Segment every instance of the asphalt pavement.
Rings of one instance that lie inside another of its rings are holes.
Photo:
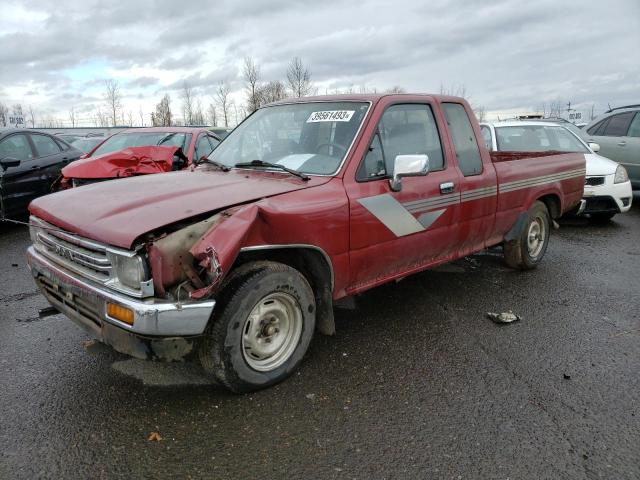
[[[257,393],[240,396],[223,391],[192,365],[152,363],[130,359],[96,343],[61,314],[40,319],[37,311],[48,304],[37,292],[25,264],[24,252],[30,240],[26,228],[1,226],[0,235],[0,479],[65,478],[179,478],[254,479],[284,478],[393,479],[639,479],[640,471],[640,195],[635,194],[633,210],[600,227],[581,220],[566,221],[553,236],[543,264],[533,272],[517,272],[506,268],[497,252],[484,253],[373,290],[357,298],[355,308],[337,310],[337,336],[316,336],[300,370],[284,383]],[[519,322],[500,326],[485,317],[487,312],[511,311],[523,317]]]

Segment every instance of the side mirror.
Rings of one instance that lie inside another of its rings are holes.
[[[7,168],[19,166],[21,162],[15,158],[7,157],[0,160],[0,165],[5,171]]]
[[[593,143],[591,142],[587,144],[589,145],[589,146],[594,153],[596,153],[600,151],[600,145],[597,143]]]
[[[401,179],[404,177],[421,176],[427,175],[429,168],[429,160],[427,155],[399,155],[395,157],[392,179],[390,179],[390,186],[393,191],[400,191],[402,187]]]

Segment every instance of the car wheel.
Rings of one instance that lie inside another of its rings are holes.
[[[309,346],[315,329],[316,313],[313,291],[304,276],[298,271],[286,265],[273,262],[259,262],[255,265],[247,265],[225,286],[221,296],[224,300],[219,315],[214,316],[211,327],[199,349],[200,360],[205,370],[213,374],[219,382],[234,392],[245,392],[260,389],[279,382],[288,377],[301,362]]]
[[[548,246],[550,230],[550,221],[548,211],[543,202],[536,201],[529,210],[527,220],[521,233],[517,239],[509,242],[506,242],[504,246],[504,254],[506,263],[511,267],[526,270],[535,268],[543,258]]]

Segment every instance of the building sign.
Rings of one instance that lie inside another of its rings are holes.
[[[22,114],[18,114],[14,111],[12,114],[8,116],[8,126],[13,127],[24,127],[25,122],[24,121],[24,117]]]

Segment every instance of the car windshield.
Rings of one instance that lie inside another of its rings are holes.
[[[81,138],[74,140],[70,143],[76,148],[84,153],[88,153],[97,145],[104,140],[104,138],[98,137],[92,137],[90,138]]]
[[[591,153],[588,149],[577,137],[564,127],[560,126],[534,125],[524,125],[522,126],[504,126],[495,128],[496,134],[497,147],[498,151],[527,151],[531,152],[546,151],[577,152],[582,153]]]
[[[166,132],[128,132],[114,135],[108,139],[96,149],[92,156],[96,156],[117,151],[131,147],[148,146],[154,146],[156,145],[181,147],[183,151],[187,152],[187,147],[191,138],[191,134]]]
[[[359,102],[311,102],[273,106],[260,109],[234,130],[229,135],[210,155],[209,159],[232,167],[239,163],[258,161],[275,163],[300,172],[311,174],[333,174],[338,170],[350,147],[369,107],[369,103]]]

